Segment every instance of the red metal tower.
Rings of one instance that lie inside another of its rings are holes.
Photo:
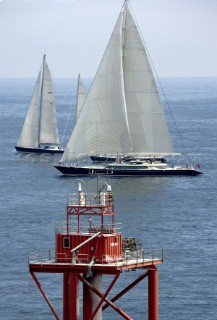
[[[84,180],[77,180],[78,184],[78,193],[68,194],[68,199],[66,217],[66,221],[56,224],[56,247],[53,255],[49,251],[46,259],[39,254],[34,252],[29,254],[29,270],[38,287],[49,306],[54,316],[57,320],[61,320],[44,291],[35,273],[63,273],[63,320],[78,320],[80,307],[79,304],[79,284],[83,283],[83,320],[101,320],[103,311],[108,307],[112,307],[117,312],[125,319],[134,319],[115,304],[118,299],[135,286],[148,275],[148,320],[158,320],[158,273],[156,265],[163,262],[163,254],[162,250],[153,250],[146,252],[135,238],[123,238],[114,222],[114,215],[113,196],[110,185],[105,182],[97,193],[86,193]],[[117,280],[120,276],[123,270],[130,270],[140,268],[147,270],[141,275],[112,299],[108,299],[108,295]],[[113,279],[103,294],[102,292],[102,275],[114,275]],[[101,222],[97,225],[91,220],[97,218]]]

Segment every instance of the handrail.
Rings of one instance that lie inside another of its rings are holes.
[[[112,227],[112,223],[104,223],[104,228],[100,227],[102,226],[98,224],[92,224],[91,227],[88,221],[86,221],[82,220],[82,222],[80,225],[80,231],[84,232],[85,233],[91,233],[99,231],[102,233],[103,229],[109,229],[113,230],[112,233],[120,233],[122,223],[115,223],[113,229]],[[55,234],[66,234],[67,232],[67,224],[65,220],[61,221],[57,221],[55,224]],[[70,221],[68,224],[68,234],[78,233],[77,232],[77,225],[74,223]]]
[[[112,204],[112,198],[110,193],[108,192],[100,192],[99,196],[95,193],[88,193],[81,191],[78,193],[68,193],[68,197],[67,204],[69,206],[95,206],[93,205],[102,206],[107,206]]]
[[[163,249],[157,248],[159,249],[154,249],[130,251],[130,250],[123,251],[122,256],[122,262],[125,263],[129,263],[129,262],[134,260],[139,261],[151,261],[153,262],[157,260],[162,260],[163,262]],[[28,257],[28,262],[29,264],[34,263],[41,263],[39,264],[51,262],[54,263],[59,263],[57,262],[61,257],[61,262],[69,263],[71,262],[71,258],[66,255],[68,254],[60,253],[55,253],[55,249],[50,249],[46,251],[35,251],[29,252]],[[108,263],[111,257],[112,262],[113,261],[120,262],[120,256],[108,255],[107,255],[103,257],[102,265],[103,264],[107,262]],[[84,258],[85,254],[77,254],[79,255],[75,258],[77,259],[81,262],[85,263],[85,262],[81,260],[85,260]],[[78,247],[78,246],[71,250],[77,251]],[[98,257],[96,255],[96,261],[98,261]],[[94,238],[95,237],[99,234],[94,234]],[[84,242],[81,244],[84,245]],[[88,261],[88,256],[87,259]]]

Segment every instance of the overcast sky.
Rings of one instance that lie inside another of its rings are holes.
[[[0,0],[0,77],[36,77],[41,63],[43,54],[46,53],[48,62],[53,77],[76,77],[79,72],[84,77],[93,77],[96,71],[105,49],[122,6],[124,0]],[[130,4],[144,39],[158,76],[180,76],[184,77],[188,76],[217,77],[217,0],[131,0]]]

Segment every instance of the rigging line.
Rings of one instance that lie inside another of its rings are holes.
[[[61,140],[61,144],[62,144],[65,136],[66,130],[68,126],[69,118],[71,114],[71,110],[73,105],[73,103],[71,103],[70,106],[67,119],[66,122],[65,129],[64,127],[63,135]]]
[[[166,95],[160,80],[159,78],[153,62],[150,54],[145,41],[144,40],[142,33],[140,29],[136,18],[131,5],[129,0],[128,2],[133,16],[136,23],[137,28],[139,32],[143,43],[148,56],[155,75],[160,88],[164,98],[167,106],[169,110],[173,120],[178,134],[183,147],[189,163],[191,163],[191,161],[186,147],[184,142],[183,138],[179,129],[176,121],[169,103],[167,99]]]

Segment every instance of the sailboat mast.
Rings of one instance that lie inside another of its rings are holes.
[[[38,146],[40,146],[40,139],[41,123],[41,111],[42,107],[43,95],[43,87],[44,77],[44,73],[46,56],[44,53],[42,65],[41,81],[41,92],[40,97],[39,112],[39,123],[38,138]]]
[[[130,133],[130,129],[128,120],[127,115],[127,107],[125,94],[125,90],[124,71],[124,49],[125,37],[126,11],[128,1],[126,0],[124,2],[122,14],[121,31],[120,29],[121,34],[120,41],[121,41],[120,46],[121,53],[120,51],[121,59],[121,78],[122,86],[123,102],[125,113],[126,120],[126,124],[128,129],[129,134]],[[127,151],[131,151],[132,149],[132,143],[130,135],[129,136],[129,150]],[[119,153],[118,156],[119,158]]]

